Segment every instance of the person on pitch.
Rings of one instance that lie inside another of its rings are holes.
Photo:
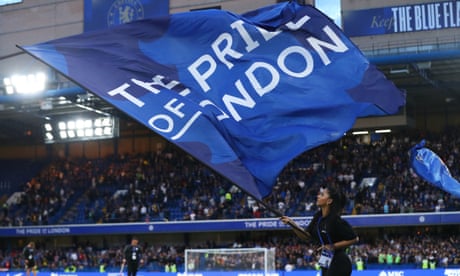
[[[320,245],[318,250],[321,254],[319,258],[318,263],[321,268],[322,276],[347,276],[351,275],[352,269],[352,264],[345,250],[353,244],[359,241],[359,239],[348,222],[341,217],[342,210],[346,202],[345,197],[338,188],[331,186],[321,188],[317,196],[316,204],[319,208],[319,211],[315,213],[311,221],[305,230],[298,225],[288,216],[283,216],[280,218],[282,222],[291,226],[295,234],[303,240],[312,240],[316,242]]]
[[[139,267],[140,266],[138,265],[143,263],[142,254],[142,250],[140,246],[138,245],[139,241],[137,237],[133,237],[130,244],[125,247],[123,253],[124,253],[123,264],[123,265],[127,264],[127,276],[136,276]]]
[[[33,275],[36,276],[37,274],[37,270],[35,262],[35,243],[33,242],[29,242],[23,250],[23,255],[25,262],[26,276],[30,276],[30,272],[32,271]]]

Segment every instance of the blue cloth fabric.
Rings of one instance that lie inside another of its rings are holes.
[[[453,178],[448,168],[441,158],[435,153],[429,149],[425,147],[426,141],[422,140],[421,142],[411,148],[410,153],[410,160],[412,169],[414,170],[416,174],[426,181],[439,188],[449,193],[458,198],[460,198],[460,184],[457,180]]]
[[[41,60],[178,146],[259,200],[271,193],[279,173],[288,162],[301,153],[315,147],[341,138],[360,116],[395,114],[405,102],[405,95],[366,59],[360,51],[329,18],[313,7],[300,5],[293,1],[264,7],[241,15],[221,10],[206,10],[174,14],[170,16],[134,22],[109,29],[22,47],[25,51]]]

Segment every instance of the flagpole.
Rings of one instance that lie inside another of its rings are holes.
[[[273,213],[277,216],[280,217],[284,216],[285,215],[278,210],[271,208],[271,206],[269,206],[264,202],[263,201],[253,197],[243,189],[244,192],[248,195],[254,198],[258,203],[262,205],[268,210]],[[303,233],[304,235],[309,236],[310,234],[304,229],[292,221],[289,221],[286,223],[294,229]],[[237,186],[239,187],[238,184]]]

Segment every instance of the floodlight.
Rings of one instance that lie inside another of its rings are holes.
[[[45,137],[45,139],[49,141],[54,140],[54,137],[52,133],[48,132],[46,132]]]
[[[95,119],[94,122],[94,126],[97,127],[101,127],[102,125],[102,119]]]
[[[36,72],[38,73],[23,75],[12,75],[14,76],[4,78],[4,83],[6,90],[7,94],[19,93],[20,94],[30,94],[44,91],[46,87],[47,77],[45,73],[41,72]]]
[[[14,94],[14,88],[13,86],[10,78],[4,78],[3,80],[4,86],[6,90],[6,93],[9,94]]]
[[[44,135],[44,139],[46,143],[64,142],[77,141],[112,138],[118,135],[119,131],[118,126],[118,119],[113,117],[108,118],[106,117],[101,117],[93,118],[88,115],[85,115],[89,117],[80,116],[77,118],[63,118],[55,122],[54,124],[52,118],[43,125]]]
[[[51,124],[49,123],[45,123],[44,126],[45,130],[48,132],[52,131],[53,129]]]
[[[102,125],[105,126],[111,126],[112,124],[111,119],[109,118],[104,118],[102,121]]]
[[[66,104],[70,102],[66,97],[62,96],[61,95],[58,99],[58,103],[56,104],[61,105],[62,105]]]
[[[374,133],[391,133],[392,132],[391,129],[379,129],[374,131],[376,132]]]
[[[84,121],[85,120],[79,119],[75,121],[75,125],[77,129],[83,129],[85,128]]]
[[[92,120],[88,119],[84,121],[84,127],[87,128],[91,128],[93,127],[93,123]]]
[[[67,127],[66,122],[62,121],[58,123],[58,126],[59,130],[65,130]]]
[[[77,136],[80,137],[84,137],[85,136],[85,132],[84,129],[78,129],[77,132]]]
[[[112,128],[108,127],[104,127],[104,132],[103,130],[104,135],[111,136],[113,135],[113,131]]]
[[[355,131],[351,133],[354,135],[364,135],[370,133],[367,131]]]
[[[67,139],[67,135],[66,131],[60,131],[59,135],[60,133],[60,138],[63,139]]]
[[[76,127],[76,122],[72,120],[70,121],[68,121],[67,124],[67,128],[70,129],[75,129]]]
[[[408,67],[403,67],[405,68],[391,68],[390,70],[390,74],[409,74],[410,72]]]
[[[93,129],[89,128],[87,129],[85,129],[85,137],[92,137],[93,135]]]
[[[95,136],[99,136],[103,135],[103,129],[100,127],[98,127],[94,129],[94,132]]]

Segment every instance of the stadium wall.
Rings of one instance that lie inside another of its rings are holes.
[[[163,138],[155,134],[142,126],[138,126],[139,130],[125,130],[118,138],[103,140],[47,144],[37,144],[0,146],[0,159],[20,159],[39,160],[51,158],[85,158],[92,159],[105,158],[112,155],[154,152],[160,148],[164,147],[166,142]]]

